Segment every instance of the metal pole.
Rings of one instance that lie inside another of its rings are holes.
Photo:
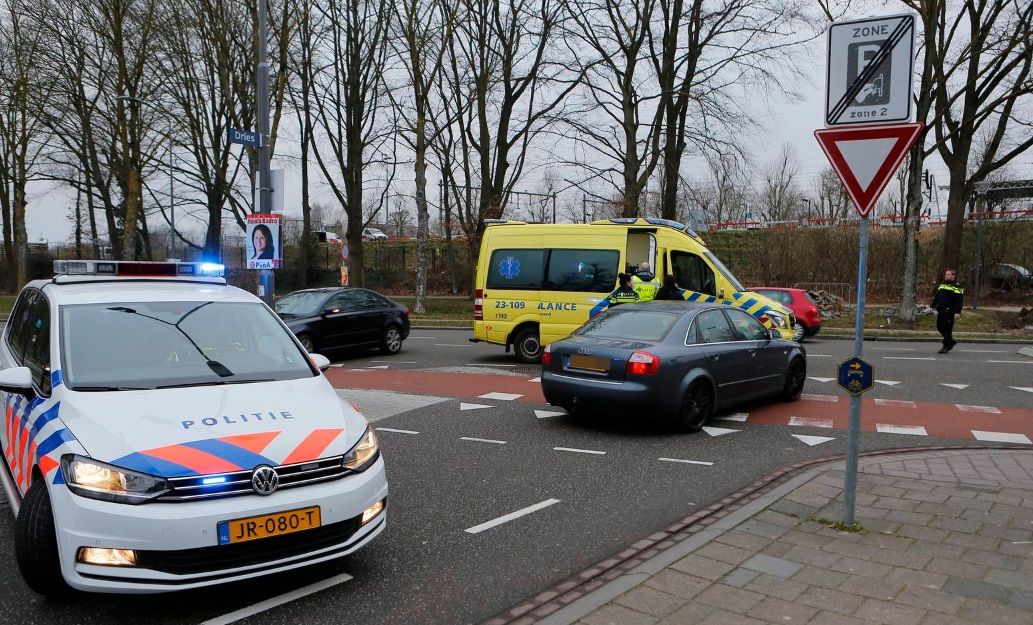
[[[557,223],[556,202],[556,195],[554,192],[552,195],[552,223],[555,224]]]
[[[258,26],[257,99],[257,130],[260,142],[259,155],[258,197],[259,201],[259,213],[271,213],[270,162],[269,136],[270,132],[269,111],[269,65],[267,59],[267,0],[257,0]],[[259,271],[258,294],[269,307],[274,304],[275,281],[274,270],[264,269]]]
[[[170,244],[170,253],[172,257],[177,258],[176,251],[175,205],[174,184],[174,156],[172,134],[173,129],[171,118],[169,124],[169,188],[170,200],[169,198],[171,231]]]
[[[980,296],[981,284],[982,256],[982,231],[983,221],[981,213],[976,212],[977,226],[976,259],[974,297],[972,307],[974,309],[978,309]],[[981,208],[978,195],[975,200],[975,207],[977,211]]]
[[[850,399],[848,431],[848,445],[844,492],[843,525],[853,525],[855,521],[855,508],[859,447],[859,436],[862,407],[860,395],[853,395]],[[854,354],[858,359],[862,356],[867,270],[868,240],[869,219],[862,216],[860,226],[860,242],[858,272],[857,299],[855,318]]]

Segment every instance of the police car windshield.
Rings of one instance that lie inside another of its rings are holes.
[[[726,266],[713,254],[707,250],[704,255],[709,259],[735,290],[740,292],[746,290],[742,285]]]
[[[605,312],[591,319],[573,334],[580,336],[601,338],[634,340],[655,342],[662,340],[681,314],[679,313],[643,310],[642,308],[630,309],[616,308]]]
[[[277,313],[299,316],[303,316],[314,315],[321,311],[323,304],[327,298],[326,292],[312,291],[303,291],[290,294],[275,302],[275,309]]]
[[[271,313],[262,304],[194,301],[165,301],[133,303],[70,305],[61,307],[61,338],[63,379],[70,390],[114,390],[147,389],[298,379],[314,375],[307,357]]]

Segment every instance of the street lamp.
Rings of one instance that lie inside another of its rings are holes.
[[[151,108],[167,115],[168,117],[168,161],[169,183],[169,201],[170,223],[171,230],[169,240],[169,247],[167,251],[167,255],[169,259],[176,257],[176,244],[175,239],[176,235],[175,216],[174,173],[174,142],[172,136],[173,125],[172,116],[161,106],[140,98],[129,96],[121,96],[120,99],[137,103]]]

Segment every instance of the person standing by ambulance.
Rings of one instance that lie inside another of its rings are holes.
[[[612,307],[622,304],[629,303],[634,303],[639,301],[639,296],[632,287],[632,276],[621,272],[618,276],[618,288],[607,297],[608,305]]]
[[[639,270],[632,278],[632,287],[639,297],[639,301],[645,302],[652,301],[655,297],[657,292],[660,288],[660,282],[652,272],[649,262],[642,262],[639,266]]]
[[[960,317],[963,308],[964,298],[964,289],[957,284],[955,270],[949,268],[945,273],[943,282],[939,284],[934,294],[932,306],[937,312],[937,321],[936,326],[938,331],[943,337],[942,347],[938,353],[943,354],[948,353],[957,343],[952,336],[954,322],[956,317]]]

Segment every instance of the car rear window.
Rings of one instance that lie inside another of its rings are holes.
[[[656,342],[663,339],[682,313],[642,310],[614,309],[604,312],[589,321],[574,333],[580,336],[648,341]]]

